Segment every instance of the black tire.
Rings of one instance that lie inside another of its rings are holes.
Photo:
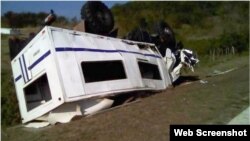
[[[106,35],[113,29],[114,25],[114,20],[113,16],[111,12],[105,4],[99,1],[89,1],[84,4],[81,9],[81,17],[85,22],[85,31],[91,33],[102,35]]]

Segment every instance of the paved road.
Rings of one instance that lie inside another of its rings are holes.
[[[228,124],[246,124],[250,125],[250,107],[247,108],[238,115],[231,120]]]

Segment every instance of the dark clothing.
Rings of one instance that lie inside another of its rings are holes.
[[[139,42],[143,42],[152,43],[151,37],[149,33],[145,30],[141,28],[137,28],[135,29],[129,33],[128,34],[126,38],[129,40],[137,41]]]

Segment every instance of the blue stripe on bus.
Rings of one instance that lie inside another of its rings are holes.
[[[28,71],[26,66],[25,57],[24,59],[24,55],[23,53],[22,57],[24,65],[24,69],[26,76],[28,82],[29,80]]]
[[[26,83],[26,82],[23,70],[22,64],[20,59],[22,58],[19,58],[19,62],[21,69],[22,74],[24,82]]]
[[[15,82],[16,82],[22,78],[22,77],[21,73],[19,76],[15,78]]]
[[[156,58],[160,58],[162,57],[154,54],[145,54],[138,52],[131,51],[121,50],[111,50],[99,49],[83,48],[77,48],[63,47],[59,47],[57,48],[56,49],[57,52],[72,51],[77,51],[75,52],[80,51],[95,52],[110,53],[129,53],[134,54],[147,56]]]
[[[30,70],[32,69],[44,59],[48,56],[49,56],[51,52],[49,51],[51,50],[48,51],[39,58],[32,64],[27,68]]]

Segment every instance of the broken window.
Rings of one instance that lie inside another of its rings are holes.
[[[27,111],[29,111],[45,103],[50,100],[51,100],[51,93],[48,82],[47,76],[48,75],[44,74],[32,83],[30,84],[26,87],[24,89],[25,100],[26,100]]]
[[[85,80],[86,83],[104,81],[115,80],[122,79],[126,79],[126,76],[124,67],[122,61],[99,61],[97,62],[82,62],[81,65],[83,73]]]
[[[144,62],[140,62],[140,60],[138,63],[140,71],[142,78],[150,79],[161,80],[161,78],[158,66],[156,65]]]

